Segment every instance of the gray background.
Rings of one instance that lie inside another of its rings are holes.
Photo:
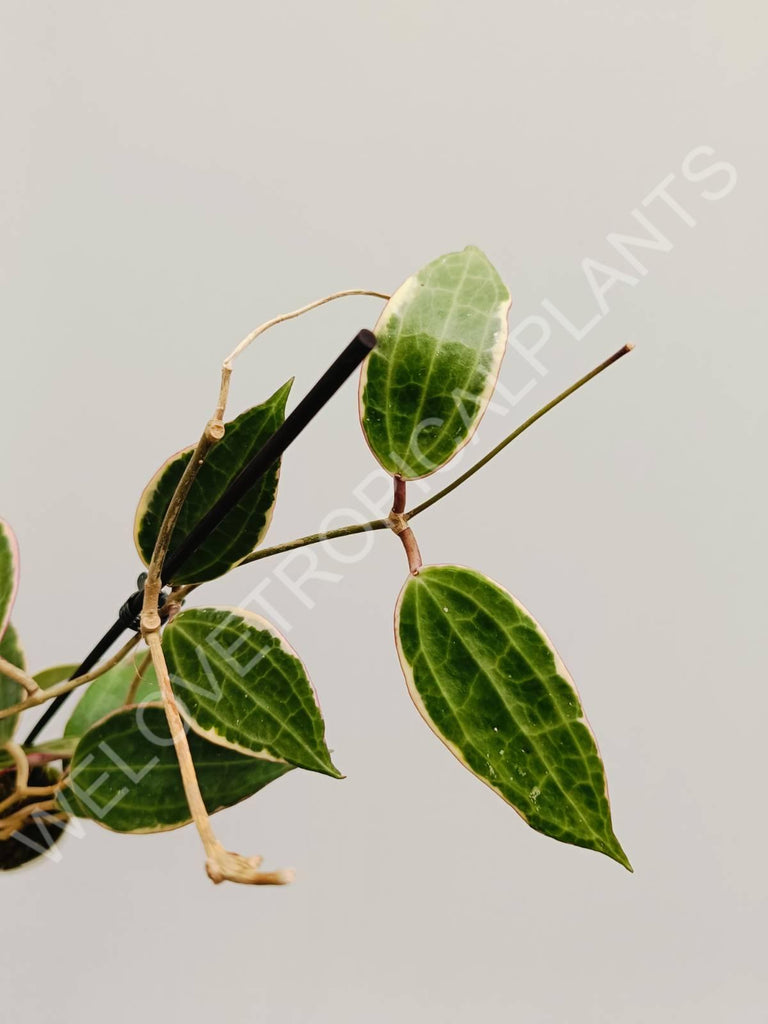
[[[621,266],[605,235],[633,229],[630,212],[663,179],[698,222],[693,229],[658,202],[652,218],[675,245],[646,256],[647,276],[608,292],[609,314],[580,342],[558,327],[540,357],[549,372],[514,410],[484,420],[478,453],[627,339],[638,343],[634,354],[531,431],[472,483],[417,523],[425,560],[467,563],[500,579],[541,619],[574,674],[607,763],[617,830],[637,869],[633,877],[604,858],[541,838],[448,755],[410,706],[392,645],[391,613],[406,567],[396,539],[381,533],[371,555],[345,568],[324,552],[320,568],[345,574],[344,584],[311,583],[312,610],[274,582],[270,589],[320,692],[343,783],[298,773],[215,821],[226,845],[299,870],[296,886],[278,891],[209,885],[193,831],[126,840],[93,826],[65,843],[63,861],[2,878],[3,1001],[11,1020],[49,1021],[414,1022],[756,1022],[765,1020],[765,633],[764,474],[766,149],[763,135],[767,7],[751,2],[357,2],[67,4],[5,0],[0,8],[2,448],[1,511],[19,533],[24,573],[15,616],[34,670],[83,655],[111,619],[139,566],[130,540],[134,505],[148,476],[169,453],[194,439],[214,405],[219,360],[252,326],[339,287],[392,288],[428,259],[471,242],[487,250],[514,292],[513,327],[548,299],[581,323],[596,309],[579,265],[584,256]],[[373,466],[356,422],[351,384],[287,459],[272,541],[314,531],[331,509],[360,506],[352,492]],[[300,394],[350,336],[379,313],[375,299],[351,299],[268,335],[238,365],[230,410],[239,412],[295,373]],[[687,152],[705,144],[738,170],[737,187],[716,202],[701,197],[725,178],[692,184],[680,172]],[[269,571],[265,562],[208,588],[205,599],[237,605]],[[513,349],[501,377],[513,393],[536,374]]]

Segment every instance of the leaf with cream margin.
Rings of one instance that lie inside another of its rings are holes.
[[[15,536],[10,526],[4,520],[0,519],[0,637],[1,639],[9,621],[15,598],[18,585],[19,571],[19,563],[18,548]]]
[[[226,425],[224,437],[213,446],[192,485],[179,515],[169,547],[169,555],[222,495],[246,465],[284,421],[286,404],[293,381],[285,383],[267,402],[246,411]],[[270,525],[276,500],[280,468],[279,462],[228,512],[221,522],[167,583],[177,584],[205,582],[224,574],[262,542]],[[149,563],[165,513],[193,451],[192,446],[176,454],[159,469],[142,493],[135,519],[134,536],[137,549],[145,565]]]
[[[389,300],[374,329],[378,344],[362,368],[359,399],[361,421],[370,449],[386,471],[410,480],[426,477],[450,461],[471,439],[488,405],[498,377],[508,334],[507,316],[511,302],[509,292],[491,263],[479,249],[471,246],[431,262],[403,284]]]
[[[633,870],[613,830],[603,765],[573,682],[547,636],[526,610],[506,590],[478,572],[453,565],[429,566],[407,580],[397,603],[396,636],[401,664],[413,702],[435,733],[465,766],[510,804],[532,828],[561,841],[598,851]]]
[[[305,667],[283,636],[263,618],[241,609],[197,608],[183,611],[170,622],[163,634],[163,646],[173,688],[183,716],[195,731],[213,743],[227,746],[241,753],[284,762],[339,778],[340,774],[332,763],[324,737],[325,725]]]
[[[58,803],[67,813],[94,820],[107,829],[123,833],[145,834],[171,830],[189,823],[191,819],[176,755],[162,703],[154,702],[139,707],[123,708],[113,712],[92,727],[79,741],[72,761],[68,783],[58,798]],[[190,732],[188,740],[205,806],[212,813],[240,802],[291,770],[292,766],[239,754]]]
[[[12,623],[8,622],[3,635],[0,639],[0,656],[22,671],[26,670],[26,659],[16,631]],[[0,709],[9,708],[23,700],[25,695],[22,687],[16,682],[0,672]],[[0,720],[0,746],[12,739],[18,720],[18,713]]]

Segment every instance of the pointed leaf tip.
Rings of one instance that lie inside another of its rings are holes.
[[[285,420],[285,409],[294,378],[284,384],[263,404],[250,409],[226,424],[224,436],[211,450],[191,487],[176,524],[173,536],[182,540],[226,490],[244,467]],[[204,582],[224,574],[262,542],[270,526],[277,497],[280,468],[279,462],[267,472],[259,483],[242,498],[169,582],[175,584]],[[157,472],[142,493],[135,519],[134,536],[137,549],[145,565],[149,563],[163,518],[175,490],[193,451],[191,447],[174,455]],[[168,555],[173,555],[175,545],[172,539]]]
[[[561,841],[600,852],[633,870],[613,830],[603,764],[571,678],[547,636],[531,616],[506,590],[478,572],[455,565],[428,566],[405,583],[396,609],[396,634],[401,665],[414,703],[434,732],[466,767],[516,809],[532,828]]]
[[[198,608],[183,611],[167,626],[164,635],[164,646],[172,684],[184,716],[194,730],[209,740],[248,755],[282,761],[338,778],[343,777],[333,764],[325,740],[325,727],[307,670],[283,636],[264,619],[242,609]]]

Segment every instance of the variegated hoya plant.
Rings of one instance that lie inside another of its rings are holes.
[[[413,519],[464,482],[538,419],[629,350],[627,345],[538,412],[458,478],[413,509],[406,504],[407,485],[444,468],[471,439],[494,392],[507,341],[510,294],[484,253],[472,247],[436,259],[407,280],[391,297],[379,293],[341,292],[257,328],[224,362],[219,403],[198,444],[171,457],[150,480],[139,501],[134,532],[137,551],[148,572],[133,638],[93,670],[73,677],[76,665],[57,666],[31,676],[11,616],[19,578],[18,548],[11,527],[0,520],[0,867],[5,870],[51,855],[73,817],[86,818],[119,833],[156,833],[195,822],[204,846],[209,878],[256,884],[282,884],[293,876],[286,870],[262,870],[259,858],[230,853],[215,838],[209,815],[238,803],[295,768],[341,778],[325,742],[325,726],[306,667],[273,624],[245,610],[188,604],[198,586],[246,564],[298,547],[356,533],[389,529],[401,538],[409,572],[394,609],[397,651],[411,698],[429,727],[468,769],[516,810],[531,828],[561,841],[600,852],[632,870],[612,827],[604,768],[572,679],[546,633],[509,590],[476,570],[456,565],[423,565],[413,529]],[[264,548],[278,490],[280,463],[272,464],[166,580],[161,567],[284,422],[292,383],[229,422],[223,420],[233,359],[264,329],[344,294],[372,294],[388,300],[373,332],[375,346],[362,364],[358,399],[362,429],[373,456],[393,480],[393,508],[387,518]],[[15,739],[20,714],[83,686],[59,739],[29,743]]]

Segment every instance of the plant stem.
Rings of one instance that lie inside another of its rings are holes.
[[[144,657],[138,666],[135,666],[134,676],[127,692],[124,702],[124,706],[128,707],[135,703],[136,695],[140,685],[152,660],[151,652],[148,652]]]
[[[39,814],[47,821],[56,820],[62,820],[62,816],[56,813],[59,809],[55,800],[43,801],[26,805],[0,823],[0,842],[10,839],[28,823],[29,819]]]
[[[310,545],[338,538],[369,532],[378,531],[390,528],[390,523],[388,519],[380,519],[361,524],[356,524],[326,532],[310,535],[277,545],[255,551],[238,562],[236,568],[275,555]]]
[[[151,631],[159,631],[161,624],[159,612],[159,597],[163,584],[161,575],[177,520],[187,496],[210,450],[224,435],[224,425],[211,420],[206,426],[173,494],[161,524],[147,571],[143,595],[143,605],[141,615],[141,629],[144,636]]]
[[[632,350],[634,346],[627,344],[540,409],[462,475],[439,492],[409,512],[401,513],[404,520],[408,521],[441,500],[475,474],[512,442],[546,414]],[[330,540],[389,528],[397,532],[398,520],[391,515],[388,519],[375,520],[362,524],[356,524],[323,533],[317,533],[267,548],[260,549],[242,559],[236,567],[241,566],[296,549]],[[184,596],[195,587],[185,588]]]
[[[219,421],[223,420],[228,397],[233,361],[261,335],[268,330],[277,325],[298,317],[325,304],[343,297],[358,296],[368,296],[387,300],[391,297],[388,294],[372,290],[356,289],[348,289],[333,293],[316,300],[288,313],[280,314],[262,324],[247,335],[226,358],[222,365],[220,391],[217,407],[214,418]]]
[[[633,345],[627,344],[540,409],[487,454],[449,485],[410,511],[403,513],[403,519],[407,521],[427,510],[460,486],[486,465],[514,440],[550,411],[632,350]],[[330,540],[393,528],[390,518],[375,520],[361,524],[355,524],[322,533],[317,533],[253,552],[237,564],[241,566],[283,553]],[[1,719],[49,700],[89,681],[119,662],[138,641],[134,637],[116,656],[103,664],[98,670],[44,691],[39,695],[41,699],[30,699],[10,708],[0,710]],[[177,588],[179,599],[196,589],[197,584]]]
[[[465,482],[486,465],[511,443],[541,418],[633,349],[632,344],[627,344],[598,366],[540,409],[469,469],[450,484],[415,508],[405,514],[405,518],[409,520],[420,514],[441,500]]]
[[[30,698],[38,695],[41,691],[39,684],[22,670],[4,658],[0,656],[0,675],[4,675],[11,679],[23,688]]]
[[[41,689],[38,693],[11,707],[0,709],[0,719],[2,719],[67,694],[74,689],[94,680],[122,661],[137,644],[140,636],[136,635],[129,640],[114,656],[100,664],[97,668],[92,671],[57,684],[45,690]]]
[[[218,883],[225,880],[246,884],[267,885],[279,885],[289,883],[292,879],[292,872],[285,870],[270,872],[258,871],[261,857],[243,857],[225,850],[214,834],[207,809],[202,796],[185,730],[173,692],[159,631],[149,631],[146,637],[159,685],[164,707],[180,770],[185,796],[206,855],[206,871],[213,882]]]
[[[210,447],[223,436],[225,428],[217,413],[209,422],[185,469],[160,530],[143,589],[132,594],[122,607],[117,620],[75,672],[79,677],[91,668],[129,626],[135,614],[141,612],[142,629],[160,629],[159,598],[163,578],[170,580],[178,569],[216,527],[236,503],[284,453],[286,449],[360,364],[377,342],[372,332],[363,328],[342,352],[294,410],[243,469],[227,490],[169,554],[168,547],[181,504]],[[31,730],[26,742],[31,745],[66,699],[66,694],[60,694]]]
[[[394,492],[393,505],[389,519],[389,524],[394,533],[399,537],[405,550],[411,575],[417,576],[423,564],[421,555],[415,535],[405,516],[407,483],[399,474],[394,476]]]
[[[158,681],[165,713],[180,770],[185,797],[205,851],[207,875],[215,883],[228,880],[245,884],[286,884],[292,880],[292,873],[287,871],[263,872],[258,870],[261,861],[259,857],[246,857],[227,851],[216,838],[202,794],[186,733],[172,686],[162,644],[159,598],[164,568],[172,535],[182,507],[210,449],[224,436],[225,428],[219,417],[215,416],[207,425],[177,485],[164,515],[152,553],[144,586],[143,605],[140,619],[141,635],[147,644]],[[271,455],[263,459],[263,470],[257,456],[236,480],[241,480],[250,467],[256,465],[255,480],[272,462]],[[221,499],[197,525],[198,532],[207,519],[215,519],[222,504]],[[181,565],[184,560],[177,548],[177,559]],[[236,484],[230,486],[224,498],[234,490]],[[189,542],[191,534],[184,541]]]
[[[4,749],[11,758],[16,771],[15,786],[16,791],[27,788],[29,777],[29,762],[26,754],[21,746],[9,740],[5,745]],[[0,809],[11,805],[3,801],[0,805]]]
[[[76,738],[70,737],[50,741],[32,749],[24,748],[30,768],[36,766],[50,763],[54,761],[70,759],[73,755],[77,742]],[[0,752],[0,774],[14,768],[14,762],[7,750],[3,748]]]
[[[188,558],[222,521],[231,510],[284,454],[286,450],[322,409],[369,354],[376,344],[376,337],[366,329],[361,329],[295,408],[229,485],[225,492],[193,527],[169,556],[161,573],[166,581],[172,581],[175,574]],[[152,575],[151,570],[144,589],[149,586]],[[187,471],[194,461],[194,456],[186,466]]]

